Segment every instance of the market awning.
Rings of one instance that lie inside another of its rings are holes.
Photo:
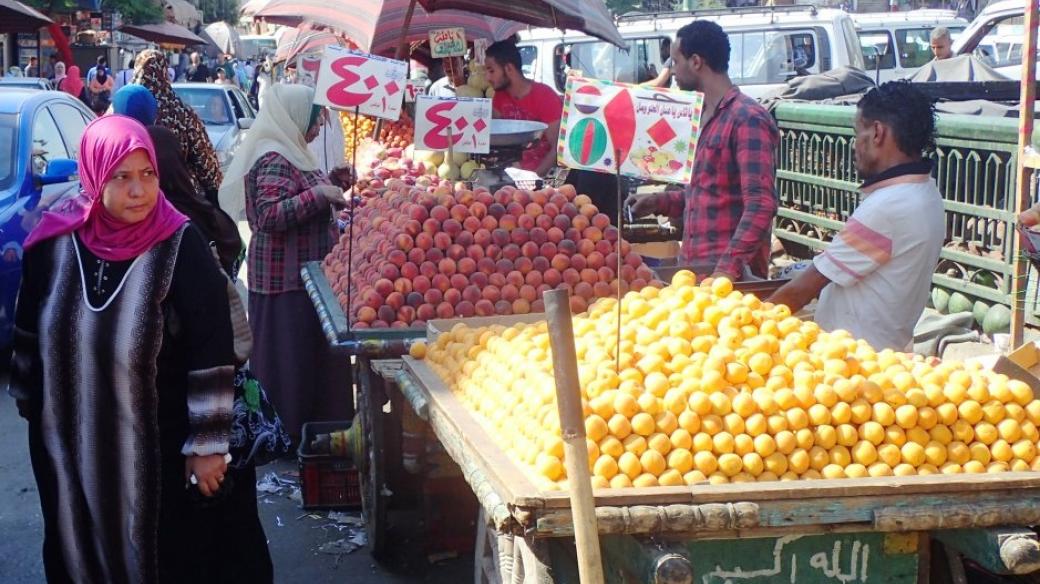
[[[163,4],[167,21],[171,21],[185,27],[194,27],[202,23],[202,15],[196,7],[185,0],[164,0]]]
[[[149,41],[162,44],[169,44],[191,46],[195,45],[206,44],[205,40],[196,35],[186,28],[176,24],[167,22],[159,24],[145,25],[124,25],[118,29],[127,34]]]
[[[220,51],[226,54],[230,54],[238,56],[241,52],[241,43],[239,35],[237,31],[225,22],[219,21],[208,25],[202,30],[201,36]]]
[[[479,13],[541,27],[581,31],[622,47],[626,45],[616,27],[610,13],[602,0],[418,0],[427,10],[434,11],[449,9]]]
[[[290,61],[302,54],[323,51],[327,45],[350,46],[349,42],[328,31],[314,30],[301,30],[297,28],[285,28],[283,33],[277,38],[277,47],[274,59],[276,63]]]
[[[484,38],[493,41],[505,39],[526,26],[519,23],[468,12],[444,10],[431,13],[416,5],[410,25],[405,33],[405,18],[410,0],[295,0],[271,0],[253,16],[263,18],[270,23],[331,31],[354,42],[360,47],[374,54],[392,54],[404,36],[407,42],[427,40],[431,31],[445,28],[464,27],[467,39]]]
[[[16,0],[0,0],[0,33],[29,33],[37,31],[41,28],[54,23],[50,18],[38,11]]]

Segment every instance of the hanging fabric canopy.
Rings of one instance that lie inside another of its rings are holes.
[[[189,46],[206,44],[205,40],[196,35],[186,28],[177,24],[166,22],[166,23],[146,25],[124,25],[119,28],[120,31],[144,40],[162,44],[169,44]]]
[[[50,18],[36,10],[16,0],[0,0],[0,31],[7,33],[31,33],[54,23]]]
[[[478,13],[540,27],[581,31],[621,47],[625,46],[624,41],[614,24],[612,16],[602,0],[417,0],[429,11],[448,9]]]

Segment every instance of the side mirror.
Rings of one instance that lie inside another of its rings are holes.
[[[253,125],[254,119],[252,118],[237,118],[237,124],[240,130],[247,130]]]
[[[58,158],[50,160],[47,164],[45,172],[38,177],[40,184],[45,185],[56,184],[70,181],[74,176],[78,174],[78,164],[76,160]]]

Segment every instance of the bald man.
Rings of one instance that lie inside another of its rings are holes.
[[[949,29],[945,27],[937,27],[931,31],[930,38],[930,44],[931,50],[934,56],[935,60],[941,60],[948,59],[954,56],[951,49],[952,41]]]

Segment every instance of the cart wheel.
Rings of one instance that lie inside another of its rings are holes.
[[[383,432],[383,392],[373,385],[373,373],[365,360],[360,360],[359,413],[361,419],[366,454],[362,459],[362,468],[359,469],[362,482],[362,506],[371,554],[377,558],[382,556],[386,550],[387,506],[385,492],[384,472],[385,466]]]

